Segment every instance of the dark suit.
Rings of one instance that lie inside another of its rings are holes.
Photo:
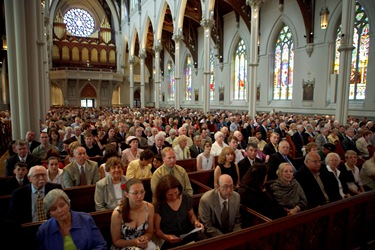
[[[292,137],[292,140],[296,148],[297,154],[301,156],[302,156],[302,150],[303,146],[307,144],[309,142],[308,139],[308,134],[304,133],[301,133],[297,131],[297,132],[294,133]]]
[[[32,222],[32,197],[31,191],[32,193],[31,183],[21,188],[17,189],[18,190],[13,191],[11,200],[8,213],[9,217],[14,220],[21,224],[23,223]],[[50,190],[57,188],[62,189],[61,185],[47,182],[45,186],[45,196]]]
[[[326,200],[324,195],[321,190],[319,185],[311,171],[304,165],[297,171],[296,178],[304,191],[305,194],[308,201],[308,207],[312,208],[317,206],[326,204]],[[340,194],[337,180],[333,173],[327,171],[326,167],[322,166],[320,169],[320,178],[323,184],[325,192],[327,193],[330,202],[336,201],[342,199]]]
[[[267,164],[268,166],[268,180],[274,180],[278,178],[276,171],[277,171],[280,164],[284,162],[287,162],[284,157],[280,152],[278,152],[271,155]],[[289,161],[290,161],[293,165],[297,170],[297,167],[293,159],[288,155],[287,157]]]
[[[35,148],[41,144],[40,142],[34,140],[30,143],[32,144],[29,144],[29,149],[30,155],[31,153]]]
[[[20,160],[18,154],[17,154],[10,157],[6,160],[6,176],[14,176],[13,169],[14,171],[15,165],[16,163],[21,161]],[[28,154],[26,158],[26,162],[25,162],[28,166],[28,170],[32,167],[36,165],[41,165],[41,161],[40,158],[34,155],[30,154]]]
[[[273,144],[270,142],[266,144],[263,149],[263,153],[267,155],[271,155],[275,153],[276,153],[276,151]]]
[[[190,151],[191,158],[196,158],[200,153],[199,154],[197,146],[193,145],[189,147]],[[201,152],[203,152],[203,151],[200,147]]]
[[[282,139],[283,138],[287,137],[286,136],[286,132],[285,131],[280,129],[280,127],[277,127],[275,130],[275,132],[279,134],[279,143]]]
[[[11,195],[13,191],[21,187],[20,186],[18,182],[18,181],[15,176],[13,176],[2,185],[2,189],[0,190],[0,194],[3,195]],[[22,187],[30,183],[26,175],[23,179]]]
[[[358,154],[360,154],[359,150],[357,149],[355,141],[351,139],[346,136],[342,142],[342,145],[345,151],[352,150],[353,150]]]
[[[127,148],[126,139],[126,133],[124,132],[122,137],[121,133],[117,132],[119,133],[116,133],[115,137],[118,138],[118,139],[121,144],[121,149],[122,151],[126,149]]]
[[[241,181],[243,177],[246,173],[252,166],[248,157],[246,157],[244,158],[238,162],[239,173],[240,175],[240,179]],[[253,162],[253,164],[256,163],[261,163],[262,161],[260,159],[256,158],[255,159]]]
[[[155,155],[159,153],[157,148],[155,144],[155,142],[153,145],[148,148],[155,154],[153,155]],[[168,146],[164,145],[163,144],[162,149]]]
[[[261,125],[258,126],[258,131],[260,131],[262,135],[262,140],[267,141],[268,137],[268,130],[266,129]]]

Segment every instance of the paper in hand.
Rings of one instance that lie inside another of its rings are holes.
[[[180,238],[183,239],[187,236],[191,234],[199,231],[203,229],[201,228],[196,228],[191,231],[189,233],[180,235]]]

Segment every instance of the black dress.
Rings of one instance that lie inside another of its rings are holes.
[[[231,167],[229,168],[224,167],[224,165],[223,164],[219,164],[219,166],[221,170],[221,175],[226,174],[230,175],[233,181],[234,185],[237,185],[238,180],[238,176],[235,163],[231,163]]]

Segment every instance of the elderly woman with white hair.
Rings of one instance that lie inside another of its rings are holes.
[[[177,145],[173,148],[175,152],[176,156],[176,160],[180,160],[189,159],[191,158],[190,150],[187,144],[188,137],[184,135],[180,135],[177,140],[178,140],[178,145]]]
[[[174,140],[175,140],[177,133],[178,132],[174,129],[172,127],[169,131],[169,137],[168,137],[164,140],[169,143],[171,145],[172,145]]]
[[[96,225],[91,215],[81,212],[77,212],[70,210],[70,201],[65,192],[59,189],[53,189],[45,197],[43,201],[43,210],[52,217],[40,226],[37,233],[38,249],[98,249],[107,249],[107,244]]]
[[[211,150],[211,154],[215,156],[221,155],[220,154],[223,148],[228,146],[224,141],[224,136],[222,132],[219,131],[214,134],[214,137],[215,141],[212,145]]]
[[[338,182],[339,187],[339,191],[342,198],[349,197],[350,197],[349,191],[346,184],[343,186],[340,179],[342,179],[340,177],[341,173],[337,166],[339,166],[341,161],[340,156],[336,153],[328,153],[325,159],[326,167],[328,171],[333,173],[336,178]]]

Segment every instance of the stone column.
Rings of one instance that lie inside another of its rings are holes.
[[[180,44],[181,42],[184,38],[182,34],[182,30],[179,30],[178,34],[173,35],[173,38],[172,38],[175,42],[175,107],[176,109],[180,109],[180,103],[181,103],[180,99],[181,93],[180,94],[181,89],[180,66]]]
[[[338,78],[337,94],[337,98],[335,115],[335,119],[339,121],[341,124],[345,124],[348,116],[349,99],[350,77],[351,72],[352,50],[354,49],[353,44],[354,21],[355,19],[355,10],[356,0],[344,0],[342,4],[341,31],[342,33],[341,44],[339,49],[340,55],[340,66]]]
[[[155,80],[155,108],[160,108],[160,84],[161,86],[160,77],[160,53],[162,49],[159,42],[158,41],[154,47],[155,55]]]
[[[46,76],[43,64],[44,37],[42,6],[40,0],[21,0],[17,1],[8,0],[4,1],[8,46],[8,65],[10,93],[10,103],[12,115],[12,135],[14,139],[24,138],[27,130],[32,129],[39,133],[40,129],[39,120],[44,118],[44,112],[49,108],[49,104],[42,101],[43,98],[51,93],[45,93],[46,87]]]
[[[145,108],[145,59],[147,56],[147,55],[143,48],[139,55],[140,60],[140,64],[141,82],[140,84],[141,88],[141,108]]]
[[[249,108],[248,106],[249,116],[254,118],[256,114],[256,104],[257,82],[257,72],[259,64],[258,60],[259,60],[258,50],[259,28],[259,22],[260,10],[261,6],[265,0],[247,0],[247,4],[251,7],[252,14],[251,15],[251,20],[250,43],[250,55],[248,56],[249,60],[249,71],[247,75],[248,80],[247,89],[247,97]]]
[[[135,63],[134,57],[132,54],[129,59],[129,65],[130,69],[129,72],[130,90],[130,94],[129,92],[130,98],[129,96],[130,104],[130,108],[134,108],[134,61]]]
[[[204,47],[203,52],[204,50],[203,59],[203,113],[206,114],[210,109],[210,55],[210,46],[211,34],[211,30],[214,25],[214,20],[212,19],[204,19],[201,21],[201,25],[204,29]]]

